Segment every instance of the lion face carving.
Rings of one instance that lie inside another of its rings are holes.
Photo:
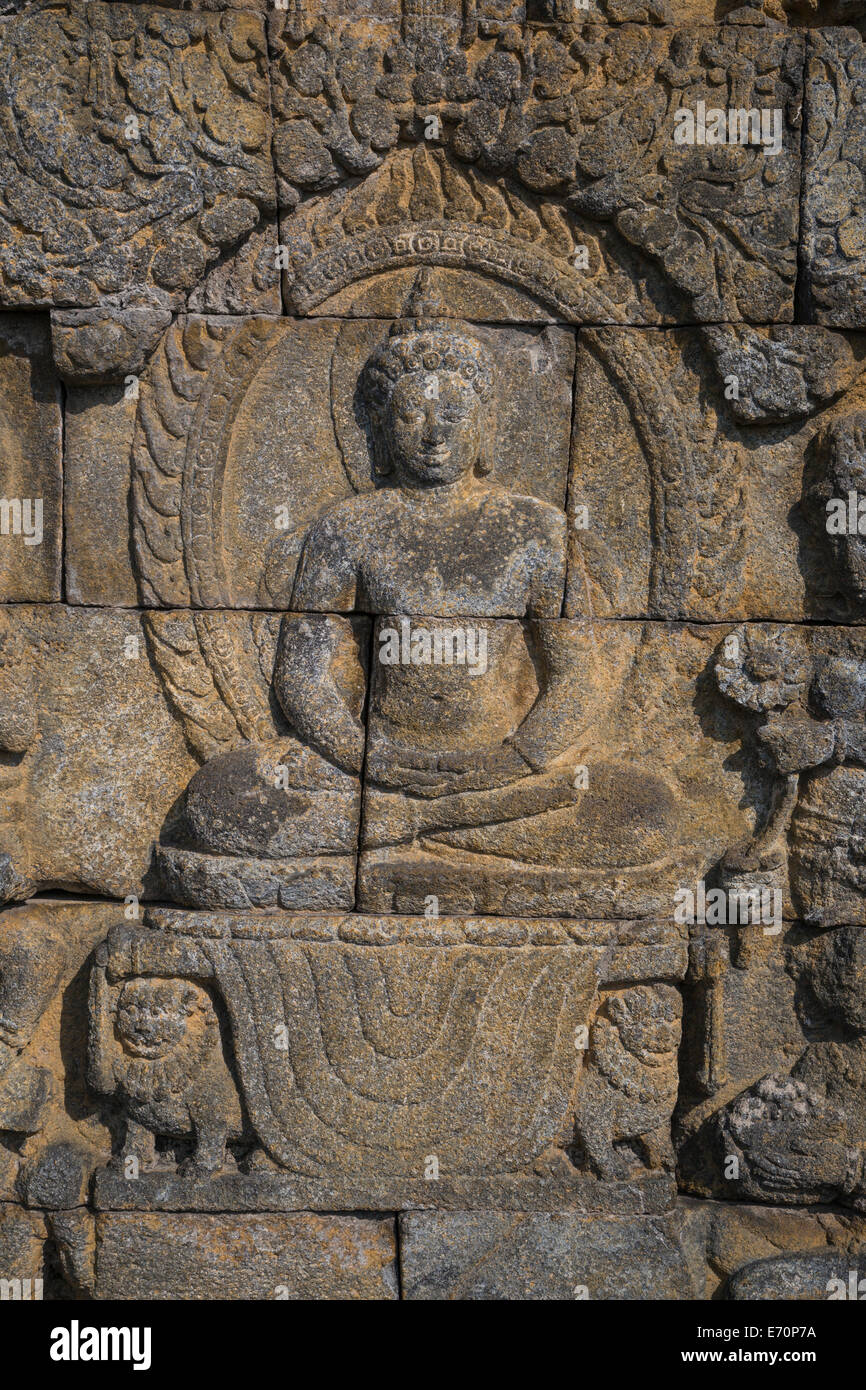
[[[678,991],[672,987],[658,986],[637,986],[609,999],[606,1014],[615,1027],[622,1045],[645,1065],[660,1065],[675,1056],[679,1043],[682,1012],[682,1002]]]
[[[190,1017],[203,1009],[202,991],[187,981],[143,978],[126,981],[119,997],[116,1018],[117,1037],[128,1054],[154,1061],[172,1054],[186,1038]]]

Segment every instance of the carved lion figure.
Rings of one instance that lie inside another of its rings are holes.
[[[636,1147],[649,1169],[670,1169],[674,1162],[670,1129],[671,1115],[677,1095],[677,1053],[680,1036],[682,1004],[678,990],[671,985],[637,985],[607,998],[592,1029],[587,1059],[580,1085],[576,1114],[576,1136],[592,1169],[605,1181],[629,1178],[633,1163],[613,1146],[624,1143]]]
[[[227,1138],[240,1139],[245,1128],[237,1089],[224,1058],[218,1020],[210,997],[203,988],[187,980],[160,978],[133,978],[123,984],[118,997],[114,1027],[117,1046],[111,1063],[116,1095],[123,1105],[127,1120],[124,1146],[114,1161],[121,1169],[129,1157],[136,1157],[142,1169],[156,1165],[155,1136],[181,1138],[193,1134],[196,1148],[181,1170],[192,1175],[213,1174],[224,1165]]]

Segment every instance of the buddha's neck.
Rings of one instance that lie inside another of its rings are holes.
[[[425,484],[409,480],[401,482],[399,489],[402,499],[410,504],[419,508],[429,508],[433,510],[441,510],[443,506],[483,498],[487,490],[471,472],[451,483],[435,484]]]

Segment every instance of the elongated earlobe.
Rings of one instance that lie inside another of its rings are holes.
[[[373,475],[376,479],[386,477],[394,471],[385,439],[384,426],[381,416],[371,412],[368,419],[367,438],[371,461]]]
[[[494,468],[495,430],[495,423],[491,416],[482,417],[481,445],[476,465],[476,474],[483,476],[491,474]]]

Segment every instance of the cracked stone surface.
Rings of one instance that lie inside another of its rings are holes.
[[[866,0],[285,0],[180,0],[171,4],[11,0],[0,4],[0,909],[0,1299],[19,1301],[810,1301],[854,1297],[866,1286],[866,91]]]

